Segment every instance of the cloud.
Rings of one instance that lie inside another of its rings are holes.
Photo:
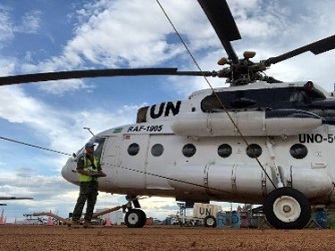
[[[21,18],[20,22],[18,22],[12,18],[13,13],[13,9],[0,4],[0,42],[5,42],[5,43],[10,41],[14,38],[15,34],[22,33],[31,33],[29,34],[37,33],[40,27],[41,18],[42,12],[35,10],[26,12]],[[2,48],[0,45],[0,49]]]
[[[26,61],[21,62],[15,65],[14,70],[25,73],[59,71],[65,70],[84,69],[106,67],[145,67],[154,65],[158,65],[179,55],[183,52],[182,46],[178,43],[167,41],[167,37],[172,31],[167,22],[162,15],[157,5],[153,5],[151,1],[147,0],[149,4],[137,2],[125,3],[122,1],[100,1],[99,3],[87,4],[79,12],[78,23],[74,31],[72,38],[65,43],[60,55],[55,55],[48,59],[37,62],[33,61],[32,53],[28,52],[25,57]],[[62,82],[55,85],[51,84],[45,85],[41,85],[41,90],[54,94],[63,94],[70,91],[77,91],[83,89],[91,90],[92,86],[81,80],[70,80],[64,83]],[[190,5],[190,1],[184,8]],[[137,13],[143,13],[140,15],[134,15]],[[196,27],[195,23],[190,27]],[[176,0],[172,3],[176,5]]]
[[[107,67],[123,66],[134,67],[158,64],[163,61],[176,55],[175,46],[167,44],[165,37],[168,27],[159,12],[158,6],[154,4],[150,1],[146,0],[147,3],[143,2],[136,2],[126,3],[123,1],[104,1],[87,5],[80,11],[82,23],[76,27],[75,36],[67,45],[65,50],[73,52],[82,57],[89,62]],[[134,15],[137,13],[141,13],[141,15]]]
[[[14,124],[24,124],[34,130],[39,132],[36,136],[50,142],[49,148],[58,149],[63,149],[64,152],[71,152],[79,146],[83,144],[87,138],[87,134],[83,129],[84,126],[90,126],[95,132],[104,130],[108,127],[117,126],[121,124],[127,124],[132,122],[136,116],[136,111],[142,105],[134,106],[126,105],[118,108],[112,112],[99,108],[75,110],[71,109],[54,109],[49,105],[24,93],[23,89],[17,86],[5,87],[1,88],[2,94],[0,97],[0,102],[2,105],[0,108],[0,117]],[[71,135],[71,142],[68,140]]]
[[[16,26],[13,28],[15,32],[25,33],[29,33],[31,34],[36,33],[38,32],[40,27],[41,19],[42,12],[37,10],[33,10],[25,13],[24,14],[21,19],[21,23]]]
[[[88,92],[93,92],[94,87],[95,86],[84,81],[86,80],[68,79],[70,80],[54,81],[50,81],[46,84],[44,83],[40,84],[37,84],[39,89],[49,94],[56,95],[61,95],[61,97],[64,93],[71,92],[75,92],[81,90],[85,90]]]
[[[4,48],[3,47],[3,43],[8,41],[12,39],[14,37],[13,30],[13,25],[10,19],[10,17],[8,9],[1,5],[0,6],[0,45],[0,49]]]

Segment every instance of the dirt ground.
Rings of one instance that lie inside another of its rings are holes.
[[[266,229],[262,230],[254,229],[239,229],[217,228],[166,226],[146,226],[140,229],[128,228],[124,226],[107,226],[109,227],[98,226],[93,229],[70,229],[66,226],[36,226],[2,225],[0,228],[0,249],[1,251],[50,250],[79,250],[83,251],[132,250],[232,250],[269,250],[273,251],[278,250],[335,250],[335,230],[327,229],[283,230]]]

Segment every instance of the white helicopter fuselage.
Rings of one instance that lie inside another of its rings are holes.
[[[279,187],[291,187],[303,193],[312,205],[329,205],[335,201],[334,183],[335,179],[334,147],[335,141],[335,126],[324,122],[320,117],[305,110],[283,109],[275,113],[266,109],[243,109],[229,110],[228,114],[223,110],[212,110],[212,112],[204,112],[204,98],[211,94],[212,90],[204,90],[193,93],[188,100],[167,102],[143,108],[138,114],[138,123],[112,128],[96,135],[90,140],[96,143],[103,170],[108,176],[99,179],[99,191],[122,194],[175,197],[177,201],[196,202],[220,201],[262,204],[267,194]],[[79,184],[75,158],[70,158],[62,170],[63,177],[71,183]],[[247,86],[230,87],[229,91],[236,91],[259,88],[258,84]],[[280,88],[280,85],[273,86],[265,83],[258,83],[264,88]],[[301,86],[300,83],[281,85],[285,87]]]

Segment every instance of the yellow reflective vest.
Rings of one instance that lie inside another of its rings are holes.
[[[85,153],[83,157],[84,159],[84,165],[83,170],[85,171],[94,172],[98,172],[99,160],[94,154],[93,156],[93,162],[95,167],[94,169],[91,161],[87,156]],[[93,180],[91,179],[97,180],[97,178],[93,178],[89,176],[81,174],[79,174],[79,181],[82,182],[89,182]]]

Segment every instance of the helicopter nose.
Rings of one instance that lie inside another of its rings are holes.
[[[61,173],[64,179],[74,184],[78,185],[79,183],[78,175],[76,170],[77,164],[74,159],[75,158],[69,158],[66,163],[63,167]]]

